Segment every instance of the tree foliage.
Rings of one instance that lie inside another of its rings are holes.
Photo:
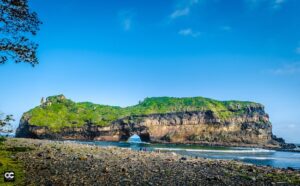
[[[17,63],[21,62],[25,62],[30,64],[33,66],[38,64],[37,53],[38,44],[32,41],[32,37],[36,35],[39,28],[41,22],[38,18],[36,13],[29,11],[28,0],[0,0],[0,64],[3,64],[9,60],[9,59]]]
[[[3,133],[9,133],[13,131],[10,129],[11,125],[11,123],[9,122],[14,121],[13,117],[12,115],[8,115],[4,116],[4,114],[0,113],[0,132]]]

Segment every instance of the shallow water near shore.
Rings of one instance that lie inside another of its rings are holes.
[[[278,168],[286,168],[290,167],[296,169],[300,169],[300,152],[289,152],[270,150],[258,148],[227,147],[215,147],[195,145],[179,144],[181,145],[171,144],[161,144],[139,143],[115,142],[91,141],[73,141],[77,143],[101,146],[111,146],[125,148],[129,148],[133,150],[159,151],[164,152],[174,152],[181,155],[186,156],[198,157],[211,159],[234,160],[252,164],[266,166],[270,166]]]

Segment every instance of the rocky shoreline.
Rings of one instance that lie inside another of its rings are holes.
[[[103,147],[77,144],[63,141],[57,141],[10,138],[4,144],[8,148],[20,147],[31,150],[16,153],[13,158],[22,163],[24,167],[25,176],[24,185],[124,185],[300,185],[300,171],[285,169],[279,169],[268,167],[255,166],[234,161],[215,160],[211,160],[193,157],[185,157],[172,153],[143,152],[126,149],[111,147]]]

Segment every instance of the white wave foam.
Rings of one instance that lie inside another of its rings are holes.
[[[77,142],[69,140],[64,140],[63,143],[70,144],[72,144],[77,143]]]
[[[237,157],[237,159],[243,160],[247,159],[256,160],[276,160],[280,158],[263,157]]]
[[[276,151],[272,150],[260,149],[255,148],[251,149],[247,149],[231,150],[218,150],[212,149],[214,150],[206,149],[190,149],[174,148],[155,148],[156,150],[169,151],[179,151],[196,152],[205,152],[222,153],[272,153]]]
[[[249,157],[251,156],[247,157],[248,156],[244,157],[238,157],[238,159],[245,160],[245,159],[260,160],[276,160],[280,161],[279,160],[281,161],[300,162],[300,159],[294,158],[293,159],[286,157]]]

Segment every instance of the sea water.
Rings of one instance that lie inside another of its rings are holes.
[[[127,142],[132,143],[142,143],[142,141],[140,137],[137,135],[135,134],[131,136],[127,141]]]
[[[290,167],[296,169],[300,169],[300,152],[290,152],[270,150],[259,148],[252,148],[230,147],[215,147],[195,145],[190,145],[184,144],[180,145],[172,144],[152,144],[140,143],[118,142],[112,142],[90,141],[91,142],[75,141],[78,143],[88,144],[102,146],[113,146],[125,148],[129,148],[135,150],[145,149],[148,151],[156,151],[158,150],[162,152],[174,152],[183,156],[199,157],[211,159],[235,160],[247,163],[264,166],[270,166],[280,168],[286,168]]]

